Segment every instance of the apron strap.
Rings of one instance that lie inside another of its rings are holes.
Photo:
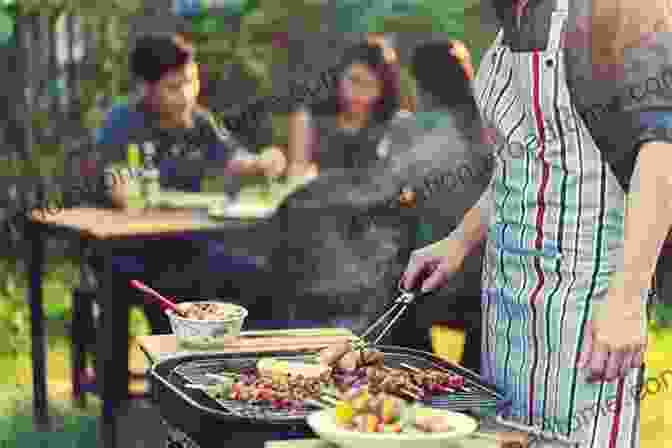
[[[552,14],[550,28],[547,50],[552,51],[559,50],[563,43],[563,31],[567,16],[568,16],[568,0],[556,0],[556,8]]]
[[[499,29],[499,30],[495,40],[494,43],[495,46],[499,46],[502,44],[504,36],[504,29],[503,27]]]
[[[567,12],[569,9],[569,0],[556,0],[556,6],[555,11],[563,11]]]

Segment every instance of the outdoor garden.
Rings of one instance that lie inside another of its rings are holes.
[[[30,143],[0,154],[1,197],[5,204],[32,202],[34,191],[17,191],[19,186],[38,184],[24,179],[41,179],[52,195],[61,195],[62,180],[68,176],[67,152],[82,139],[89,138],[94,129],[99,126],[109,105],[128,98],[130,86],[127,67],[128,41],[138,16],[158,14],[144,6],[141,0],[105,1],[83,0],[22,0],[20,8],[6,1],[5,15],[16,23],[0,58],[21,62],[13,78],[33,92],[24,110],[18,110],[23,90],[4,85],[4,97],[18,108],[5,112],[30,128],[18,137]],[[44,291],[48,333],[48,371],[51,414],[58,416],[60,431],[42,434],[35,433],[32,424],[32,379],[29,308],[27,304],[25,262],[28,248],[20,227],[4,226],[0,243],[6,248],[0,257],[0,435],[0,447],[90,447],[96,444],[95,417],[100,414],[99,402],[92,398],[84,411],[71,405],[69,324],[72,317],[71,292],[81,281],[77,249],[60,243],[49,248]],[[228,79],[233,73],[260,96],[275,94],[284,88],[275,68],[289,64],[292,43],[287,38],[287,30],[299,21],[305,35],[320,33],[324,18],[319,0],[258,0],[238,3],[227,13],[219,15],[199,14],[189,19],[199,52],[199,62],[207,68],[208,83]],[[657,393],[649,393],[642,404],[641,448],[658,448],[672,439],[672,392],[666,383]],[[656,377],[668,368],[672,344],[672,307],[660,305],[650,325],[647,377]],[[480,32],[480,13],[477,1],[457,23],[450,25],[457,13],[450,11],[438,31],[455,25],[455,37],[462,39],[473,49],[476,61],[492,35]],[[375,31],[396,32],[414,32],[432,25],[431,8],[438,8],[442,0],[427,1],[429,13],[418,17],[394,18],[381,22]],[[436,351],[450,359],[459,359],[463,335],[436,326],[433,330]],[[281,145],[286,143],[286,115],[273,114],[274,141]],[[131,337],[148,333],[148,326],[139,310],[131,310]],[[131,345],[131,369],[141,373],[148,367],[137,347]],[[413,87],[408,70],[404,69],[404,95],[413,95]],[[61,39],[65,39],[66,62],[59,62]],[[134,381],[130,387],[139,392],[146,388],[144,381]],[[27,67],[31,69],[23,80],[20,69]]]

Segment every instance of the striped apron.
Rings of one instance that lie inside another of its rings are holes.
[[[561,34],[567,15],[567,0],[558,0],[551,24],[549,41],[545,51],[515,52],[505,45],[502,29],[494,44],[483,57],[475,83],[477,101],[485,122],[506,144],[495,155],[495,170],[490,187],[493,200],[484,266],[482,299],[483,321],[482,374],[508,394],[513,404],[505,417],[523,424],[533,425],[575,441],[577,447],[633,448],[639,446],[639,397],[642,371],[633,370],[626,378],[614,383],[586,383],[586,371],[575,368],[594,303],[605,299],[610,277],[621,264],[624,233],[624,193],[573,105],[566,80]],[[545,442],[542,447],[567,446],[557,442]]]

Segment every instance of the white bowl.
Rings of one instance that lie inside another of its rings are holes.
[[[444,410],[425,408],[418,408],[413,411],[421,414],[444,415],[451,419],[451,424],[455,427],[455,431],[443,433],[424,433],[419,431],[410,433],[363,433],[342,428],[336,424],[335,409],[329,409],[310,414],[307,418],[307,423],[319,437],[342,448],[459,448],[463,448],[468,437],[477,430],[478,424],[476,420],[466,415]]]
[[[235,341],[239,336],[244,322],[249,312],[244,307],[231,303],[212,301],[192,301],[179,303],[177,308],[191,304],[203,304],[214,303],[220,305],[226,305],[231,307],[231,316],[224,319],[216,320],[207,320],[189,319],[181,317],[170,310],[165,311],[168,317],[174,334],[177,338],[179,343],[187,347],[207,349],[225,346]]]

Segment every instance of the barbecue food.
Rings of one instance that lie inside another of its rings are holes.
[[[336,422],[341,427],[362,432],[401,432],[401,415],[404,404],[403,400],[393,396],[384,393],[376,394],[371,394],[367,388],[362,388],[359,392],[349,400],[343,401],[337,405],[335,412]]]
[[[349,342],[347,343],[339,344],[325,349],[321,351],[319,356],[320,360],[320,363],[331,366],[333,366],[347,353],[351,350],[351,346]]]
[[[320,378],[324,375],[330,373],[331,368],[322,364],[311,364],[294,361],[281,361],[270,358],[266,358],[258,361],[257,366],[257,371],[261,376],[272,377],[278,376],[283,377],[291,376],[296,377],[301,376],[305,378]]]
[[[239,318],[243,312],[241,308],[231,305],[233,304],[212,302],[204,303],[189,303],[187,302],[176,305],[180,310],[184,312],[184,318],[198,320],[233,320]]]
[[[431,433],[438,432],[452,432],[456,430],[449,422],[446,416],[438,415],[431,415],[429,416],[417,416],[413,423],[415,427],[425,432]]]
[[[432,394],[451,393],[461,389],[469,390],[464,385],[464,380],[461,376],[436,370],[422,370],[401,364],[399,369],[384,366],[382,353],[369,349],[353,350],[348,344],[331,347],[321,352],[314,363],[280,360],[269,358],[259,360],[254,371],[235,376],[238,380],[228,385],[226,390],[218,395],[234,400],[271,402],[275,406],[294,408],[305,408],[308,400],[331,404],[338,399],[349,403],[356,415],[368,412],[390,421],[389,413],[399,412],[396,403],[391,411],[389,397],[393,397],[398,404],[401,400],[420,401]]]
[[[354,349],[351,343],[344,343],[329,347],[321,351],[319,355],[320,362],[330,366],[336,366],[344,370],[354,370],[357,368],[371,365],[382,364],[384,356],[379,351],[364,349]]]

